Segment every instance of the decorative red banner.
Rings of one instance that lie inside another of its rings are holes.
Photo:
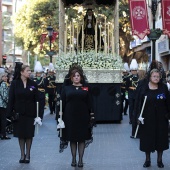
[[[168,36],[170,39],[170,0],[163,0],[161,1],[162,5],[162,20],[163,30],[163,34],[169,35]]]
[[[52,43],[55,41],[58,35],[58,32],[53,32],[51,42],[52,40]]]
[[[148,20],[148,13],[147,9],[146,0],[129,0],[130,11],[131,23],[132,30],[132,34],[137,36],[141,39],[145,39],[143,38],[150,33],[149,25]]]
[[[43,33],[42,35],[41,33],[40,44],[40,50],[42,50],[44,41],[45,41],[47,34],[48,33]]]

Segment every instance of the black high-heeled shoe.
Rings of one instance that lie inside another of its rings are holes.
[[[21,159],[20,158],[19,163],[25,163],[25,159]]]
[[[83,163],[82,162],[80,163],[79,161],[78,166],[79,167],[83,167]]]
[[[163,165],[162,161],[158,161],[157,164],[158,167],[160,168],[164,168],[164,163]]]
[[[72,161],[71,165],[72,167],[76,167],[77,165],[76,161]]]
[[[19,163],[25,163],[25,154],[23,160],[21,156],[21,159],[19,161]]]
[[[30,157],[28,158],[25,157],[25,162],[23,163],[27,163],[25,164],[30,163]]]
[[[143,165],[144,168],[152,166],[151,165],[151,161],[145,161],[145,163]]]
[[[6,136],[1,136],[1,140],[7,140],[12,139],[10,137]]]
[[[24,163],[30,163],[30,159],[25,159]]]

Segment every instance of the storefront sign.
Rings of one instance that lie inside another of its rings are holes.
[[[163,34],[165,34],[169,36],[170,38],[170,0],[163,0],[161,1],[162,5],[162,15],[163,29]]]

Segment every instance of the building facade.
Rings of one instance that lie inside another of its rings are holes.
[[[20,57],[22,54],[22,50],[16,46],[14,38],[13,25],[12,17],[16,12],[20,6],[21,6],[23,1],[21,0],[2,0],[1,8],[2,10],[2,21],[1,30],[2,34],[1,40],[2,44],[1,49],[2,47],[1,52],[2,53],[1,56],[2,56],[0,62],[3,65],[8,65],[6,66],[13,65],[17,57]]]
[[[160,38],[156,41],[155,50],[156,48],[156,55],[155,59],[163,63],[163,64],[165,71],[166,71],[170,70],[170,45],[168,36],[162,34]],[[149,64],[152,60],[152,43],[147,36],[142,40],[135,36],[134,38],[135,40],[130,43],[130,48],[135,52],[143,50],[147,50],[146,51],[148,55],[148,62]],[[155,27],[158,28],[162,29],[162,18],[161,7],[161,3],[158,3],[156,15],[156,20]],[[151,1],[149,5],[148,3],[148,12],[149,24],[151,30],[153,27],[153,17],[151,9]]]

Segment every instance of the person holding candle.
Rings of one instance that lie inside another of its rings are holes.
[[[7,111],[7,115],[18,115],[18,117],[14,122],[14,131],[13,135],[18,138],[21,153],[21,157],[19,161],[19,163],[29,163],[30,161],[30,152],[35,130],[34,120],[37,115],[36,114],[36,103],[38,100],[38,91],[37,84],[29,78],[31,73],[31,71],[28,65],[19,64],[21,65],[17,65],[17,70],[16,68],[14,69],[18,71],[15,74],[15,79],[12,81],[9,92],[9,97]],[[25,153],[25,149],[26,147],[26,151]]]
[[[151,166],[151,160],[150,156],[151,152],[153,152],[157,151],[157,165],[160,169],[164,167],[162,160],[163,151],[169,149],[168,132],[168,119],[170,119],[170,97],[166,84],[163,83],[161,79],[162,79],[162,75],[160,70],[158,66],[157,68],[159,69],[151,69],[146,75],[145,79],[141,80],[136,92],[136,96],[134,108],[134,112],[136,116],[136,121],[138,117],[139,118],[140,113],[143,102],[144,96],[147,96],[147,98],[143,112],[142,118],[143,118],[144,123],[142,124],[141,118],[140,121],[138,119],[138,124],[140,124],[139,130],[140,140],[140,150],[144,152],[146,156],[145,161],[143,165],[144,169]]]
[[[70,78],[72,82],[72,84],[67,86],[63,86],[61,95],[62,105],[63,115],[62,117],[65,124],[65,128],[63,129],[62,130],[62,136],[60,142],[60,152],[64,152],[63,151],[67,146],[69,141],[72,155],[72,161],[71,166],[75,167],[76,165],[77,167],[76,157],[77,147],[78,149],[79,156],[78,167],[83,167],[83,160],[84,150],[92,141],[93,140],[92,135],[91,123],[94,119],[94,114],[92,110],[93,110],[91,99],[89,91],[89,88],[83,84],[84,80],[84,76],[83,75],[82,70],[77,68],[73,69],[71,69]]]

